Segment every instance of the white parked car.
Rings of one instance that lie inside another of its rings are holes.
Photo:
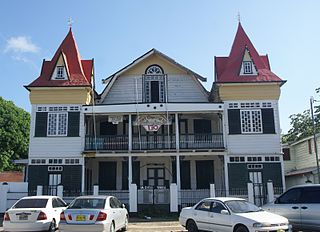
[[[284,232],[291,231],[291,226],[289,226],[288,220],[284,217],[264,211],[260,208],[245,200],[240,198],[235,198],[222,197],[218,198],[208,198],[202,200],[194,206],[183,208],[180,214],[179,221],[181,225],[185,227],[190,232],[195,232],[199,230],[218,232],[264,232],[262,231]]]
[[[29,197],[24,197],[19,200],[9,209],[5,212],[4,216],[3,225],[4,231],[55,231],[60,220],[60,215],[62,211],[66,209],[67,204],[60,198],[55,196],[33,196]]]
[[[65,211],[61,213],[60,218],[59,228],[60,232],[79,232],[83,231],[84,232],[97,231],[114,232],[120,230],[126,231],[128,227],[128,213],[125,207],[116,197],[110,196],[81,196],[73,200]]]

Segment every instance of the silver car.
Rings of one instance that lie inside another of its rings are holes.
[[[263,206],[263,209],[283,216],[287,218],[292,225],[294,229],[305,230],[320,231],[320,184],[308,184],[306,185],[301,185],[293,187],[288,190],[279,197],[273,202]]]

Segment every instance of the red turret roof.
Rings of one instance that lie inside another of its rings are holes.
[[[40,76],[34,81],[26,87],[53,87],[86,86],[91,86],[91,78],[93,66],[93,60],[81,60],[77,45],[72,32],[71,27],[69,32],[61,44],[53,57],[51,61],[43,61],[41,72]],[[51,80],[52,75],[59,59],[62,54],[65,63],[67,72],[68,80]]]
[[[215,83],[233,83],[268,82],[285,82],[270,70],[269,60],[267,55],[263,56],[260,56],[251,42],[241,25],[241,23],[239,23],[237,31],[232,47],[231,51],[228,57],[215,57]],[[239,75],[245,51],[247,48],[259,75]]]

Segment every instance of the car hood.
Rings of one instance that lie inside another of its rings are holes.
[[[258,211],[258,212],[240,213],[235,214],[237,215],[252,220],[256,222],[268,222],[273,224],[288,223],[288,219],[282,216],[268,212],[262,211]]]

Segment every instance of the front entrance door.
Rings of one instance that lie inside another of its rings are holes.
[[[262,206],[264,203],[264,190],[262,180],[262,172],[258,171],[252,171],[254,172],[249,172],[249,180],[253,183],[254,197],[255,204],[258,206]]]
[[[115,162],[100,162],[99,165],[99,188],[102,190],[116,190],[116,169],[117,163]]]
[[[147,170],[148,186],[151,186],[155,188],[159,186],[161,186],[159,187],[165,186],[165,172],[164,168],[148,168]]]

